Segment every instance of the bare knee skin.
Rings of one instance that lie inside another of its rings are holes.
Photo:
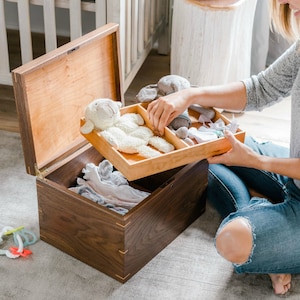
[[[252,251],[253,239],[251,227],[247,219],[242,217],[238,217],[225,225],[219,232],[216,238],[216,246],[217,250],[222,257],[231,262],[237,264],[241,264],[247,262]]]

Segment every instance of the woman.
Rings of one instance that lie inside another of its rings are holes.
[[[300,128],[300,40],[297,40],[279,59],[263,72],[246,80],[219,86],[193,88],[185,90],[157,99],[148,106],[149,117],[155,129],[161,134],[167,124],[192,104],[215,107],[231,110],[261,110],[280,101],[282,97],[291,96],[292,104],[290,150],[268,143],[259,144],[250,138],[246,139],[245,144],[241,143],[230,133],[226,131],[225,135],[232,145],[231,150],[223,155],[209,158],[209,179],[208,198],[220,213],[225,217],[218,230],[215,241],[216,247],[221,256],[233,263],[236,273],[258,273],[269,274],[275,294],[284,294],[291,288],[291,274],[300,273]],[[270,0],[273,26],[279,32],[289,39],[296,39],[300,22],[300,0]],[[256,191],[256,195],[265,195],[260,197],[253,197],[252,189]]]

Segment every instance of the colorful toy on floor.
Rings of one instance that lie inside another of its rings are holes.
[[[22,226],[15,228],[6,225],[0,233],[0,244],[1,246],[4,242],[4,237],[7,236],[13,235],[14,242],[16,245],[16,247],[10,247],[8,250],[0,249],[0,255],[5,255],[9,258],[16,259],[14,258],[23,257],[27,257],[27,256],[32,254],[32,251],[28,249],[24,248],[25,247],[34,244],[37,240],[37,239],[36,235],[32,232],[28,230],[27,230]]]

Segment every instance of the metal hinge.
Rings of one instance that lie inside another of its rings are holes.
[[[39,169],[38,168],[36,164],[34,165],[35,171],[36,176],[40,179],[45,179],[46,176],[49,172],[47,168],[41,170]]]

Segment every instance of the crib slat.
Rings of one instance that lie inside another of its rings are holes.
[[[107,10],[106,5],[106,0],[95,0],[95,12],[96,28],[100,27],[106,24],[107,23],[106,10]]]
[[[155,0],[155,24],[156,26],[157,22],[158,24],[162,16],[162,9],[163,3],[164,1]]]
[[[44,16],[45,37],[45,42],[46,52],[49,52],[57,48],[56,28],[55,9],[55,0],[44,0],[43,10]]]
[[[141,0],[139,1],[138,14],[138,52],[139,54],[143,51],[144,47],[144,23],[145,5],[145,0]]]
[[[150,37],[153,34],[155,26],[155,0],[150,0],[150,22],[149,26],[150,32],[149,30]]]
[[[106,4],[107,6],[107,22],[114,22],[119,24],[120,25],[119,29],[120,33],[120,44],[121,60],[122,66],[123,80],[125,80],[125,75],[124,77],[125,69],[125,65],[126,57],[125,59],[126,31],[126,4],[127,6],[126,0],[107,0]],[[122,12],[124,13],[119,13]]]
[[[126,0],[126,11],[125,15],[126,21],[125,20],[126,32],[126,36],[125,41],[126,39],[125,50],[125,76],[130,72],[131,66],[131,42],[130,44],[131,38],[131,24],[132,20],[131,15],[131,5],[132,1],[130,0]]]
[[[81,36],[82,34],[82,26],[81,15],[81,1],[79,0],[71,0],[73,1],[69,1],[70,5],[69,10],[70,8],[70,39],[73,40]]]
[[[22,62],[23,64],[32,60],[33,56],[31,34],[30,21],[29,4],[29,0],[18,0],[18,18],[19,22],[20,38],[21,52],[21,56]]]
[[[11,84],[11,80],[9,65],[8,45],[7,44],[6,26],[5,22],[4,5],[4,0],[0,0],[0,41],[1,39],[0,46],[0,51],[1,55],[0,64],[0,82],[4,84]]]
[[[171,1],[164,1],[160,4],[162,5],[161,10],[161,15],[159,21],[164,23],[162,27],[162,30],[158,37],[158,53],[164,55],[168,55],[170,51],[170,43],[171,45],[170,36],[170,26],[171,28],[170,22],[171,24],[172,6],[170,2]]]
[[[131,63],[133,64],[137,61],[138,57],[138,31],[139,17],[138,13],[139,5],[139,1],[137,0],[132,0],[132,4],[131,23]]]
[[[145,4],[144,17],[144,45],[146,45],[148,41],[149,31],[149,26],[150,10],[150,0],[145,0]]]

